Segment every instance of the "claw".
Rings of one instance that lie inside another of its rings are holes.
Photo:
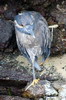
[[[43,66],[44,62],[43,62],[39,64],[41,65],[39,66]]]
[[[38,78],[39,79],[34,79],[32,83],[24,90],[26,90],[32,86],[33,86],[38,83],[40,79]]]
[[[38,81],[41,79],[34,79],[32,83],[31,82],[32,86],[33,86],[38,83]]]

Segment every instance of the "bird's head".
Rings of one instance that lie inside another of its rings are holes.
[[[34,36],[35,35],[34,32],[34,18],[31,13],[31,12],[24,11],[26,12],[21,13],[17,15],[16,15],[14,23],[15,23],[15,30],[22,34],[24,33],[25,34]]]

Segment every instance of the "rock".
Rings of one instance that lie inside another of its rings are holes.
[[[59,98],[57,97],[46,97],[46,100],[59,100]]]
[[[60,0],[54,1],[56,0],[30,0],[32,1],[28,0],[24,0],[25,3],[29,3],[29,4],[34,6],[39,5],[45,5],[46,7],[50,4],[55,2],[55,3]]]
[[[15,43],[13,40],[14,40],[15,40],[14,36],[14,26],[12,22],[4,20],[5,19],[0,19],[0,51],[5,51],[6,48],[10,48],[9,47],[12,43],[13,45],[11,51],[14,51],[12,49],[15,47],[13,47]],[[14,39],[13,39],[13,38],[14,38]],[[13,43],[13,42],[14,42],[14,43]]]
[[[61,1],[60,6],[58,2],[57,5],[52,7],[53,8],[48,10],[50,10],[50,14],[49,15],[49,11],[46,17],[49,18],[47,20],[49,25],[59,24],[58,25],[60,26],[58,28],[54,29],[53,36],[52,46],[51,50],[51,54],[56,54],[54,55],[58,54],[62,54],[66,52],[66,8],[65,4],[66,6],[66,1],[61,2],[63,1]],[[47,16],[50,15],[49,17]]]
[[[59,91],[59,90],[62,86],[62,85],[66,83],[66,82],[62,80],[57,80],[59,81],[54,81],[52,84],[54,88],[58,91]]]
[[[18,83],[17,85],[17,82],[11,81],[10,80],[11,83],[9,85],[9,81],[6,81],[2,80],[4,81],[0,80],[0,84],[1,82],[0,87],[0,95],[7,95],[11,96],[14,95],[21,96],[22,94],[22,88],[24,88],[24,84],[20,84]],[[13,83],[13,84],[12,85],[12,83]],[[2,85],[2,86],[1,87],[1,85]]]
[[[16,9],[14,8],[15,9],[6,10],[4,13],[4,17],[9,20],[14,20],[14,18],[16,15]]]
[[[0,95],[0,100],[29,100],[31,99],[24,98],[17,96],[12,96]]]
[[[64,84],[64,86],[63,84],[59,90],[59,98],[62,100],[66,100],[66,84]]]
[[[66,34],[65,33],[66,29],[64,25],[60,26],[58,27],[60,28],[54,29],[53,36],[53,38],[51,50],[51,54],[62,54],[66,52]],[[63,30],[64,30],[64,31],[63,32]]]
[[[35,6],[33,5],[38,5],[41,4],[39,5],[44,4],[55,2],[59,1],[60,0],[54,1],[56,0],[30,0],[32,1],[28,0],[22,0],[19,2],[23,4],[25,3]],[[15,1],[16,0],[7,0],[3,0],[3,2],[1,1],[2,4],[4,1],[7,1],[4,3],[9,3],[9,1],[11,2],[11,3]],[[18,1],[14,2],[16,3]]]
[[[66,52],[66,8],[65,4],[66,6],[66,1],[62,2],[61,1],[60,6],[57,2],[56,8],[54,5],[50,11],[50,17],[49,15],[47,22],[48,20],[49,25],[57,24],[60,26],[56,29],[54,29],[53,35],[53,39],[51,51],[51,54],[62,54]],[[49,13],[49,12],[48,11],[48,13]]]
[[[4,13],[4,7],[2,6],[0,6],[0,15]]]
[[[36,97],[49,96],[54,96],[58,95],[57,91],[53,88],[50,82],[46,80],[40,80],[38,83],[33,86],[29,87],[25,92],[24,90],[23,96],[28,97],[32,98],[30,97]],[[26,87],[27,88],[29,85],[26,86]]]
[[[10,81],[10,79],[13,83],[14,84],[13,80],[14,81],[19,82],[25,82],[27,85],[27,82],[31,81],[32,79],[31,75],[28,74],[27,70],[23,69],[24,68],[14,66],[12,65],[5,64],[1,65],[0,63],[0,80]],[[1,84],[1,83],[0,82],[0,84]]]
[[[50,95],[54,96],[52,95],[58,95],[57,91],[54,89],[50,82],[46,80],[44,85],[45,91],[45,95],[48,96],[52,96]]]
[[[39,98],[39,100],[45,100],[43,98]]]
[[[56,20],[58,23],[59,24],[65,24],[66,26],[66,8],[65,4],[66,6],[66,1],[64,1],[64,4],[62,1],[61,5],[57,4],[56,8],[54,8],[51,12],[51,16],[53,16]]]
[[[26,87],[25,86],[27,85],[27,82],[32,81],[32,76],[28,74],[27,70],[19,66],[15,67],[17,66],[13,65],[13,62],[11,62],[11,65],[7,64],[2,63],[4,64],[0,64],[0,94],[8,95],[11,94],[21,96],[22,94],[22,89]]]
[[[40,13],[41,13],[41,15],[45,17],[46,15],[45,11],[47,10],[44,8],[44,4],[43,6],[36,6],[38,7],[34,6],[33,8],[34,10]]]
[[[42,84],[39,83],[34,86],[32,86],[27,90],[23,92],[22,96],[32,98],[37,97],[35,98],[40,97],[42,97],[44,94],[45,93],[44,88]],[[30,84],[29,84],[25,87],[27,88]]]

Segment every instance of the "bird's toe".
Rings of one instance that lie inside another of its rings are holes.
[[[37,78],[39,79],[34,79],[32,82],[25,90],[29,90],[27,89],[31,87],[31,86],[35,86],[39,81],[41,79]]]

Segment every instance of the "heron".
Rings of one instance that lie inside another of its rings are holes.
[[[38,60],[41,56],[42,58],[42,59],[41,63],[47,59],[49,57],[50,53],[52,38],[52,32],[50,32],[50,30],[48,26],[48,24],[46,20],[39,12],[33,11],[24,11],[15,16],[14,22],[15,26],[16,39],[18,47],[22,55],[26,58],[27,58],[27,59],[32,66],[33,72],[33,83],[37,82],[36,81],[35,68],[39,71],[41,71],[41,68],[39,64],[38,65]]]

